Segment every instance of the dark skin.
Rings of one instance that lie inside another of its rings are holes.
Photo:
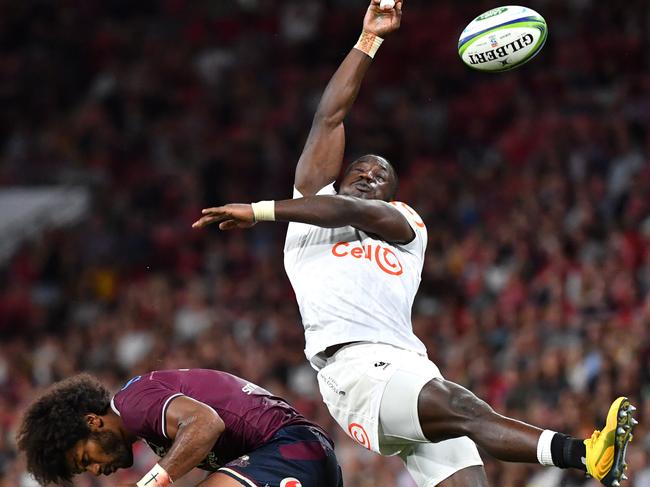
[[[363,157],[353,162],[341,181],[339,194],[332,196],[315,196],[318,191],[336,180],[341,171],[345,144],[344,119],[356,99],[363,79],[373,60],[359,50],[352,49],[333,76],[323,94],[316,112],[310,132],[296,168],[294,185],[305,198],[275,201],[275,216],[277,221],[292,221],[310,223],[329,228],[334,228],[349,225],[392,242],[407,242],[413,239],[414,233],[404,216],[397,210],[384,202],[388,200],[396,183],[394,173],[383,158],[372,156]],[[193,228],[201,228],[209,224],[218,223],[220,229],[251,228],[255,223],[251,204],[230,204],[203,210],[203,217],[193,224]],[[384,38],[400,27],[403,1],[398,1],[392,9],[380,10],[380,0],[372,0],[364,19],[363,30]]]
[[[307,223],[327,228],[337,228],[349,225],[390,242],[408,242],[413,239],[414,233],[405,217],[397,210],[380,199],[368,199],[361,190],[355,190],[360,196],[336,195],[315,195],[298,199],[275,201],[275,216],[277,221],[290,221]],[[204,216],[194,223],[192,227],[201,228],[213,223],[219,223],[219,229],[230,230],[236,228],[249,228],[255,225],[251,204],[231,204],[220,207],[211,208],[203,210]],[[371,186],[369,185],[388,186],[390,179],[383,183],[369,183],[370,174],[376,169],[374,165],[363,174],[351,173],[350,179],[360,178],[361,182],[352,184]],[[381,187],[367,192],[382,193]]]
[[[410,242],[414,237],[414,232],[403,215],[387,202],[396,182],[395,173],[383,158],[376,156],[365,156],[352,163],[341,180],[339,194],[331,196],[315,195],[319,190],[335,181],[342,168],[345,138],[343,121],[357,96],[363,78],[372,59],[354,48],[345,59],[331,79],[321,99],[306,143],[296,169],[294,185],[304,198],[275,201],[275,217],[277,221],[306,223],[327,228],[336,228],[350,225],[391,243]],[[435,379],[426,384],[419,395],[418,406],[419,419],[425,436],[434,442],[466,435],[488,453],[502,461],[537,463],[537,443],[542,430],[498,414],[486,403],[464,388],[450,381]],[[222,230],[252,227],[255,223],[251,204],[229,204],[203,210],[203,216],[192,226],[198,229],[216,222]],[[379,9],[379,0],[373,0],[364,19],[364,29],[383,37],[398,29],[401,19],[402,1],[397,2],[394,11],[379,20],[383,13]],[[483,467],[475,466],[458,471],[438,485],[442,487],[483,487],[489,485]]]
[[[168,473],[173,481],[186,474],[203,460],[225,429],[223,421],[213,409],[200,402],[185,396],[179,396],[170,401],[166,414],[166,425],[168,437],[174,441],[167,455],[159,463]],[[137,437],[126,429],[120,417],[111,410],[106,415],[86,414],[85,417],[92,432],[114,435],[120,443],[108,452],[103,444],[90,438],[80,441],[66,453],[72,472],[78,473],[89,472],[95,475],[109,475],[120,468],[129,468],[133,462],[118,462],[119,452],[126,450],[130,451]],[[230,478],[224,475],[210,477],[209,487],[228,487],[233,485]],[[122,487],[135,487],[136,483],[122,484]],[[224,477],[220,483],[219,477]]]

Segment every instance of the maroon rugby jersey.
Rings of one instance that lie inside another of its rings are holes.
[[[145,440],[157,455],[163,458],[173,443],[167,436],[165,421],[166,409],[173,398],[184,394],[213,408],[225,422],[225,431],[219,438],[209,454],[197,467],[207,470],[215,470],[227,463],[263,445],[282,427],[299,424],[315,427],[325,434],[319,427],[305,418],[284,400],[253,384],[233,375],[220,371],[204,369],[183,369],[177,370],[154,371],[131,379],[111,400],[111,407],[121,418],[126,428],[132,433]]]

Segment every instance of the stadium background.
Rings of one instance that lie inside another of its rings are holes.
[[[302,330],[292,292],[282,267],[283,224],[262,224],[247,232],[192,231],[189,226],[205,205],[290,197],[294,169],[322,89],[359,34],[366,0],[266,0],[10,1],[0,1],[0,234],[0,486],[32,487],[15,452],[14,435],[23,407],[48,384],[82,370],[94,372],[115,387],[141,370],[178,367],[216,367],[239,374],[284,396],[335,435],[348,487],[412,486],[399,461],[372,455],[347,440],[325,412],[303,353]],[[525,2],[547,17],[551,37],[539,57],[519,71],[497,75],[475,74],[460,64],[455,47],[458,34],[472,17],[494,6],[490,1],[406,0],[402,29],[384,42],[347,122],[347,158],[374,151],[392,160],[401,176],[400,198],[423,214],[430,237],[422,284],[414,308],[414,328],[447,378],[465,385],[502,412],[542,426],[584,436],[601,423],[611,398],[627,393],[639,407],[640,424],[630,451],[632,487],[649,486],[650,356],[650,11],[647,1],[543,0]],[[493,486],[595,486],[580,475],[487,461],[486,466]],[[118,478],[132,481],[154,461],[145,446],[137,446],[136,471]],[[110,485],[108,480],[79,477],[76,486]]]

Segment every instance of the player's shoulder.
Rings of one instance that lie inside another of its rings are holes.
[[[388,203],[393,206],[418,228],[425,230],[426,226],[423,220],[417,212],[410,206],[404,202],[398,201],[389,201]]]
[[[135,376],[128,380],[117,392],[114,396],[116,400],[121,400],[142,394],[146,394],[159,389],[165,390],[169,390],[173,385],[165,371],[152,371],[147,373]]]
[[[123,384],[117,392],[115,396],[123,396],[128,394],[136,390],[146,382],[147,382],[148,378],[146,375],[138,375],[133,377]]]

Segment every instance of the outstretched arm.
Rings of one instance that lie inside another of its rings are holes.
[[[267,219],[288,222],[300,222],[327,228],[336,228],[350,225],[367,233],[375,235],[388,242],[401,243],[410,242],[416,235],[404,216],[390,204],[380,200],[368,200],[350,196],[334,195],[315,195],[302,198],[263,203],[273,204],[273,216]],[[251,204],[231,204],[220,207],[203,209],[203,217],[193,224],[193,228],[201,228],[213,223],[219,223],[219,228],[223,230],[238,228],[248,228],[256,224],[255,213]]]
[[[401,19],[402,0],[398,0],[393,8],[381,10],[379,0],[372,0],[364,17],[362,40],[350,52],[330,80],[322,96],[313,120],[312,126],[296,169],[294,184],[303,196],[313,195],[322,188],[336,180],[341,168],[345,144],[345,135],[343,122],[357,96],[363,79],[372,60],[364,46],[372,43],[374,37],[384,37],[399,28]]]

